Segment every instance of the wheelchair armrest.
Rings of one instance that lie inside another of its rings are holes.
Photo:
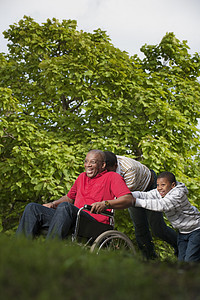
[[[106,210],[100,213],[100,214],[111,217],[115,216],[114,215],[114,213],[115,212]],[[88,204],[84,205],[84,209],[90,211],[92,207],[91,205],[86,205]]]

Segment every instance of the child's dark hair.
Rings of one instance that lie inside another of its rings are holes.
[[[107,167],[112,167],[117,164],[117,159],[116,155],[112,152],[108,151],[104,151],[106,164]]]
[[[172,184],[174,181],[176,184],[176,179],[174,174],[170,172],[166,171],[162,172],[157,176],[157,180],[159,178],[167,178],[168,181]]]

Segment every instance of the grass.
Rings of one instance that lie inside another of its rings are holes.
[[[77,245],[59,241],[53,241],[45,242],[40,240],[30,241],[22,239],[17,239],[0,234],[0,247],[1,251],[0,260],[0,299],[5,300],[13,299],[44,300],[59,299],[57,300],[68,299],[72,300],[81,299],[96,300],[115,299],[136,299],[144,300],[149,299],[166,299],[171,300],[178,299],[183,300],[187,299],[189,300],[200,299],[200,266],[197,264],[181,264],[177,262],[159,261],[143,262],[139,256],[130,257],[115,253],[104,253],[100,255],[95,255]]]

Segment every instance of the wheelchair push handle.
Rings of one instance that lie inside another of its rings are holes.
[[[114,216],[114,212],[106,210],[100,213],[101,214],[107,216],[113,217]],[[84,209],[90,211],[92,207],[91,205],[86,205],[88,204],[84,205]]]

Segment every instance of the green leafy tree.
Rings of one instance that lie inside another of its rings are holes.
[[[175,37],[173,33],[167,33],[159,45],[151,46],[144,45],[141,49],[145,56],[143,63],[143,68],[148,75],[148,82],[145,94],[147,94],[149,100],[147,109],[149,133],[141,139],[141,145],[143,153],[144,161],[158,171],[169,169],[176,174],[179,180],[186,182],[191,191],[191,195],[195,197],[195,199],[199,198],[200,191],[199,164],[196,163],[195,155],[199,152],[199,131],[197,128],[200,110],[200,85],[198,80],[200,73],[200,61],[197,53],[192,56],[188,53],[188,47],[186,41],[181,42]],[[148,156],[151,152],[151,157]]]
[[[82,163],[80,166],[80,159],[75,159],[75,148],[66,144],[65,139],[57,138],[55,133],[50,132],[46,133],[46,131],[30,121],[26,116],[21,115],[22,109],[16,99],[12,97],[12,93],[10,89],[0,88],[0,95],[2,116],[0,124],[1,140],[0,180],[1,198],[1,216],[4,229],[7,229],[13,226],[13,222],[19,219],[20,214],[26,203],[32,201],[39,202],[48,201],[60,198],[60,195],[67,193],[77,176],[82,170]],[[76,149],[76,155],[82,157],[84,150],[77,146]]]
[[[17,24],[11,25],[4,35],[8,40],[8,54],[1,53],[0,60],[1,134],[0,138],[1,152],[0,158],[1,216],[5,229],[12,227],[27,202],[43,202],[55,199],[66,193],[79,173],[83,170],[83,159],[89,149],[95,148],[111,150],[118,154],[127,155],[139,160],[157,172],[168,170],[174,172],[179,180],[184,180],[191,192],[192,199],[198,206],[199,184],[199,168],[198,157],[199,137],[197,127],[197,121],[199,117],[200,105],[199,99],[200,87],[198,80],[200,59],[199,54],[190,55],[186,41],[181,42],[171,33],[166,34],[159,45],[150,46],[146,45],[141,48],[145,59],[139,59],[137,55],[131,57],[126,53],[114,47],[106,33],[99,29],[89,33],[77,30],[76,20],[64,20],[60,23],[56,18],[39,24],[29,17],[25,17]],[[132,225],[126,211],[117,214],[117,227],[124,232],[125,226],[128,233],[132,231]]]

